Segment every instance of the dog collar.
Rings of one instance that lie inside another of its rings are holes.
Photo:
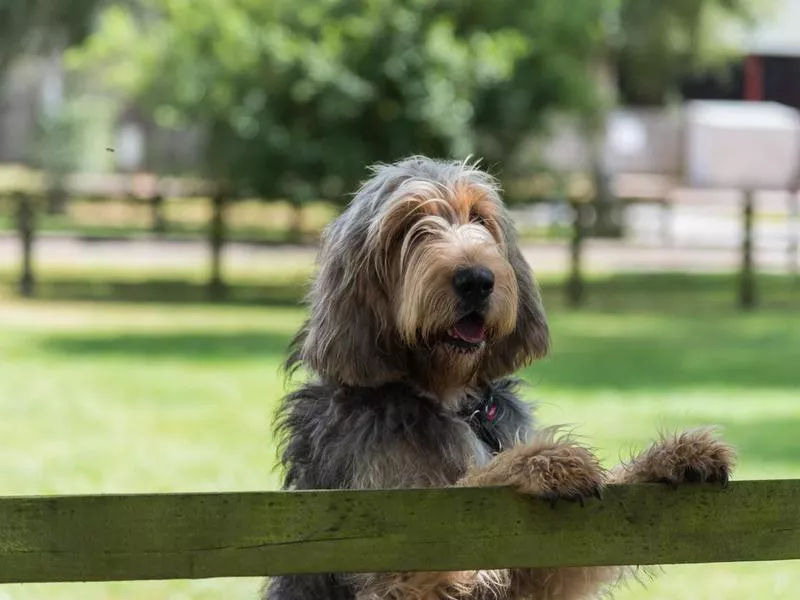
[[[498,403],[490,387],[483,389],[477,405],[473,402],[460,412],[460,416],[464,419],[479,439],[495,454],[501,452],[503,448],[496,429],[497,421],[500,412]]]
[[[498,408],[497,404],[494,400],[493,394],[489,391],[487,395],[487,398],[483,405],[483,409],[485,417],[489,422],[493,422],[497,416]]]

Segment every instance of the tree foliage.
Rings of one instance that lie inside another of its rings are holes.
[[[460,156],[489,147],[492,158],[501,159],[523,134],[537,126],[546,109],[580,104],[589,95],[583,65],[591,45],[589,36],[594,0],[572,0],[569,8],[560,0],[540,0],[524,7],[513,1],[359,0],[206,0],[202,12],[189,0],[142,0],[137,11],[114,6],[103,14],[98,32],[75,59],[80,66],[105,67],[106,82],[131,95],[164,125],[202,124],[209,132],[208,165],[215,176],[227,178],[262,196],[300,199],[337,196],[364,175],[364,165],[413,153]]]
[[[615,29],[609,39],[609,45],[614,56],[622,79],[628,83],[633,101],[645,104],[663,104],[676,94],[679,83],[692,74],[718,66],[739,49],[730,47],[736,27],[754,22],[759,12],[768,8],[771,0],[622,0],[619,7]]]
[[[711,5],[730,16],[752,0],[530,0],[269,0],[204,0],[201,5],[193,0],[139,0],[110,6],[100,17],[98,30],[72,58],[74,66],[102,72],[104,81],[135,101],[160,124],[168,127],[201,126],[206,132],[207,175],[231,181],[244,192],[296,201],[314,198],[337,198],[364,175],[364,165],[413,153],[462,156],[473,151],[493,162],[506,162],[552,110],[590,112],[600,105],[591,65],[604,54],[641,79],[642,86],[672,82],[704,46],[700,41]]]
[[[14,59],[24,54],[35,53],[57,49],[79,42],[89,34],[93,15],[104,0],[0,0],[0,77]]]

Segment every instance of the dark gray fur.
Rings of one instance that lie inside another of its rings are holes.
[[[427,487],[432,484],[451,485],[464,475],[471,462],[484,465],[491,456],[491,449],[480,441],[466,419],[446,410],[434,399],[406,384],[388,384],[375,388],[351,388],[328,384],[309,384],[285,397],[279,413],[279,431],[282,444],[281,461],[286,470],[284,489],[335,489],[359,487],[365,469],[381,473],[395,472],[396,478],[384,487]],[[269,600],[354,600],[356,591],[348,575],[321,574],[277,577],[271,581],[265,597]],[[492,431],[506,448],[526,440],[532,429],[531,408],[516,395],[516,380],[502,379],[488,386],[498,407]],[[487,389],[475,391],[465,399],[466,406],[479,403]]]

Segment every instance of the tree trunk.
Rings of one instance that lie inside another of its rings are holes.
[[[587,118],[586,127],[587,141],[589,149],[590,168],[595,194],[594,199],[595,217],[591,233],[593,237],[616,238],[622,237],[622,206],[612,189],[612,175],[606,163],[606,143],[609,111],[616,103],[617,92],[616,73],[611,54],[606,48],[600,48],[592,68],[592,73],[599,96],[600,106]]]
[[[58,181],[47,191],[47,214],[52,216],[55,215],[63,215],[66,213],[68,198],[68,194],[62,182]]]

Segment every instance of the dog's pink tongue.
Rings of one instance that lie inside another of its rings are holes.
[[[485,326],[483,320],[479,318],[468,317],[458,322],[454,327],[453,330],[457,337],[466,342],[475,344],[483,341],[485,334]]]

